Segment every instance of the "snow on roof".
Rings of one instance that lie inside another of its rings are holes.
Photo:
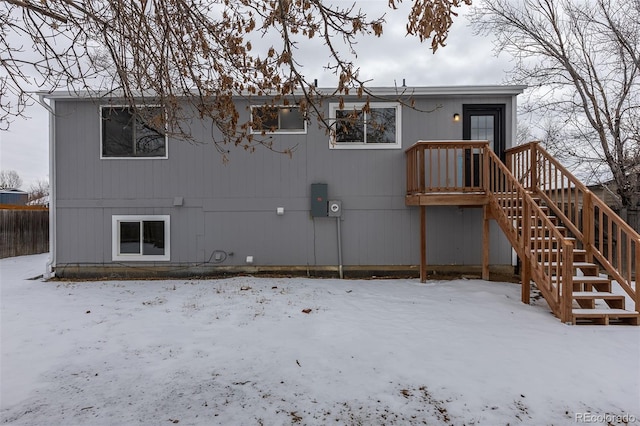
[[[3,188],[5,189],[0,189],[0,193],[6,193],[23,194],[28,194],[28,193],[22,190],[14,188]]]

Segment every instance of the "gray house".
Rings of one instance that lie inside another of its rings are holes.
[[[114,108],[118,99],[99,100],[55,92],[44,96],[51,109],[51,255],[48,273],[61,277],[97,276],[204,275],[231,272],[283,271],[314,274],[346,274],[418,271],[421,260],[421,233],[429,254],[429,269],[452,268],[462,270],[480,267],[487,249],[491,268],[513,271],[514,257],[511,245],[495,221],[490,221],[488,243],[483,237],[483,209],[473,199],[473,192],[454,203],[429,203],[428,218],[421,232],[421,210],[407,201],[407,150],[419,141],[487,140],[490,147],[501,159],[516,135],[516,99],[524,86],[471,86],[463,87],[419,87],[411,89],[416,108],[410,108],[393,101],[396,88],[376,88],[376,94],[389,101],[372,102],[370,110],[362,112],[362,99],[346,97],[345,104],[325,102],[325,115],[337,124],[334,136],[303,118],[295,106],[279,107],[261,121],[277,150],[296,146],[291,157],[264,149],[253,152],[233,151],[226,165],[211,142],[211,127],[204,123],[189,124],[196,143],[173,140],[141,126],[127,108]],[[450,156],[441,153],[444,179],[461,179],[463,169],[474,168],[472,149]],[[261,115],[268,98],[238,99],[240,113]],[[465,187],[473,187],[474,174],[465,173]],[[385,121],[385,126],[370,125],[377,119]],[[358,121],[346,119],[358,110]]]

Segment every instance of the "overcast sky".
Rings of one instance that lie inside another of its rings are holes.
[[[405,28],[407,9],[412,2],[406,1],[401,5],[403,10],[393,11],[387,8],[387,0],[360,1],[362,9],[372,16],[386,12],[388,21],[382,38],[367,38],[359,42],[357,63],[360,68],[360,76],[371,81],[368,85],[377,87],[400,86],[404,78],[408,86],[439,86],[501,84],[505,82],[505,71],[511,67],[507,57],[495,57],[492,50],[492,41],[488,38],[473,35],[466,17],[468,7],[461,8],[462,12],[453,24],[446,47],[439,49],[434,55],[429,48],[430,40],[421,45],[417,39],[405,36]],[[16,170],[23,180],[22,189],[27,190],[32,183],[41,179],[48,179],[48,146],[49,140],[47,112],[43,107],[36,105],[27,110],[28,119],[15,119],[8,131],[0,131],[0,170]],[[321,66],[328,61],[315,48],[300,53],[309,58],[305,65],[305,73],[312,79],[317,77],[320,87],[334,87],[337,81],[333,75],[323,73]],[[333,3],[349,5],[352,1],[338,0]]]

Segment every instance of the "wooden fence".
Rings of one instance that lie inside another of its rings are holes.
[[[32,208],[25,206],[12,206],[0,205],[0,258],[43,253],[49,251],[49,213],[48,209],[40,207]]]

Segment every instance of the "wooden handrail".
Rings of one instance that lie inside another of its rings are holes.
[[[507,150],[507,162],[514,173],[519,179],[537,184],[531,188],[550,207],[576,239],[580,247],[586,250],[588,259],[598,261],[606,271],[634,301],[636,311],[640,313],[640,293],[637,283],[637,266],[640,262],[640,235],[553,157],[536,142],[531,143]]]

